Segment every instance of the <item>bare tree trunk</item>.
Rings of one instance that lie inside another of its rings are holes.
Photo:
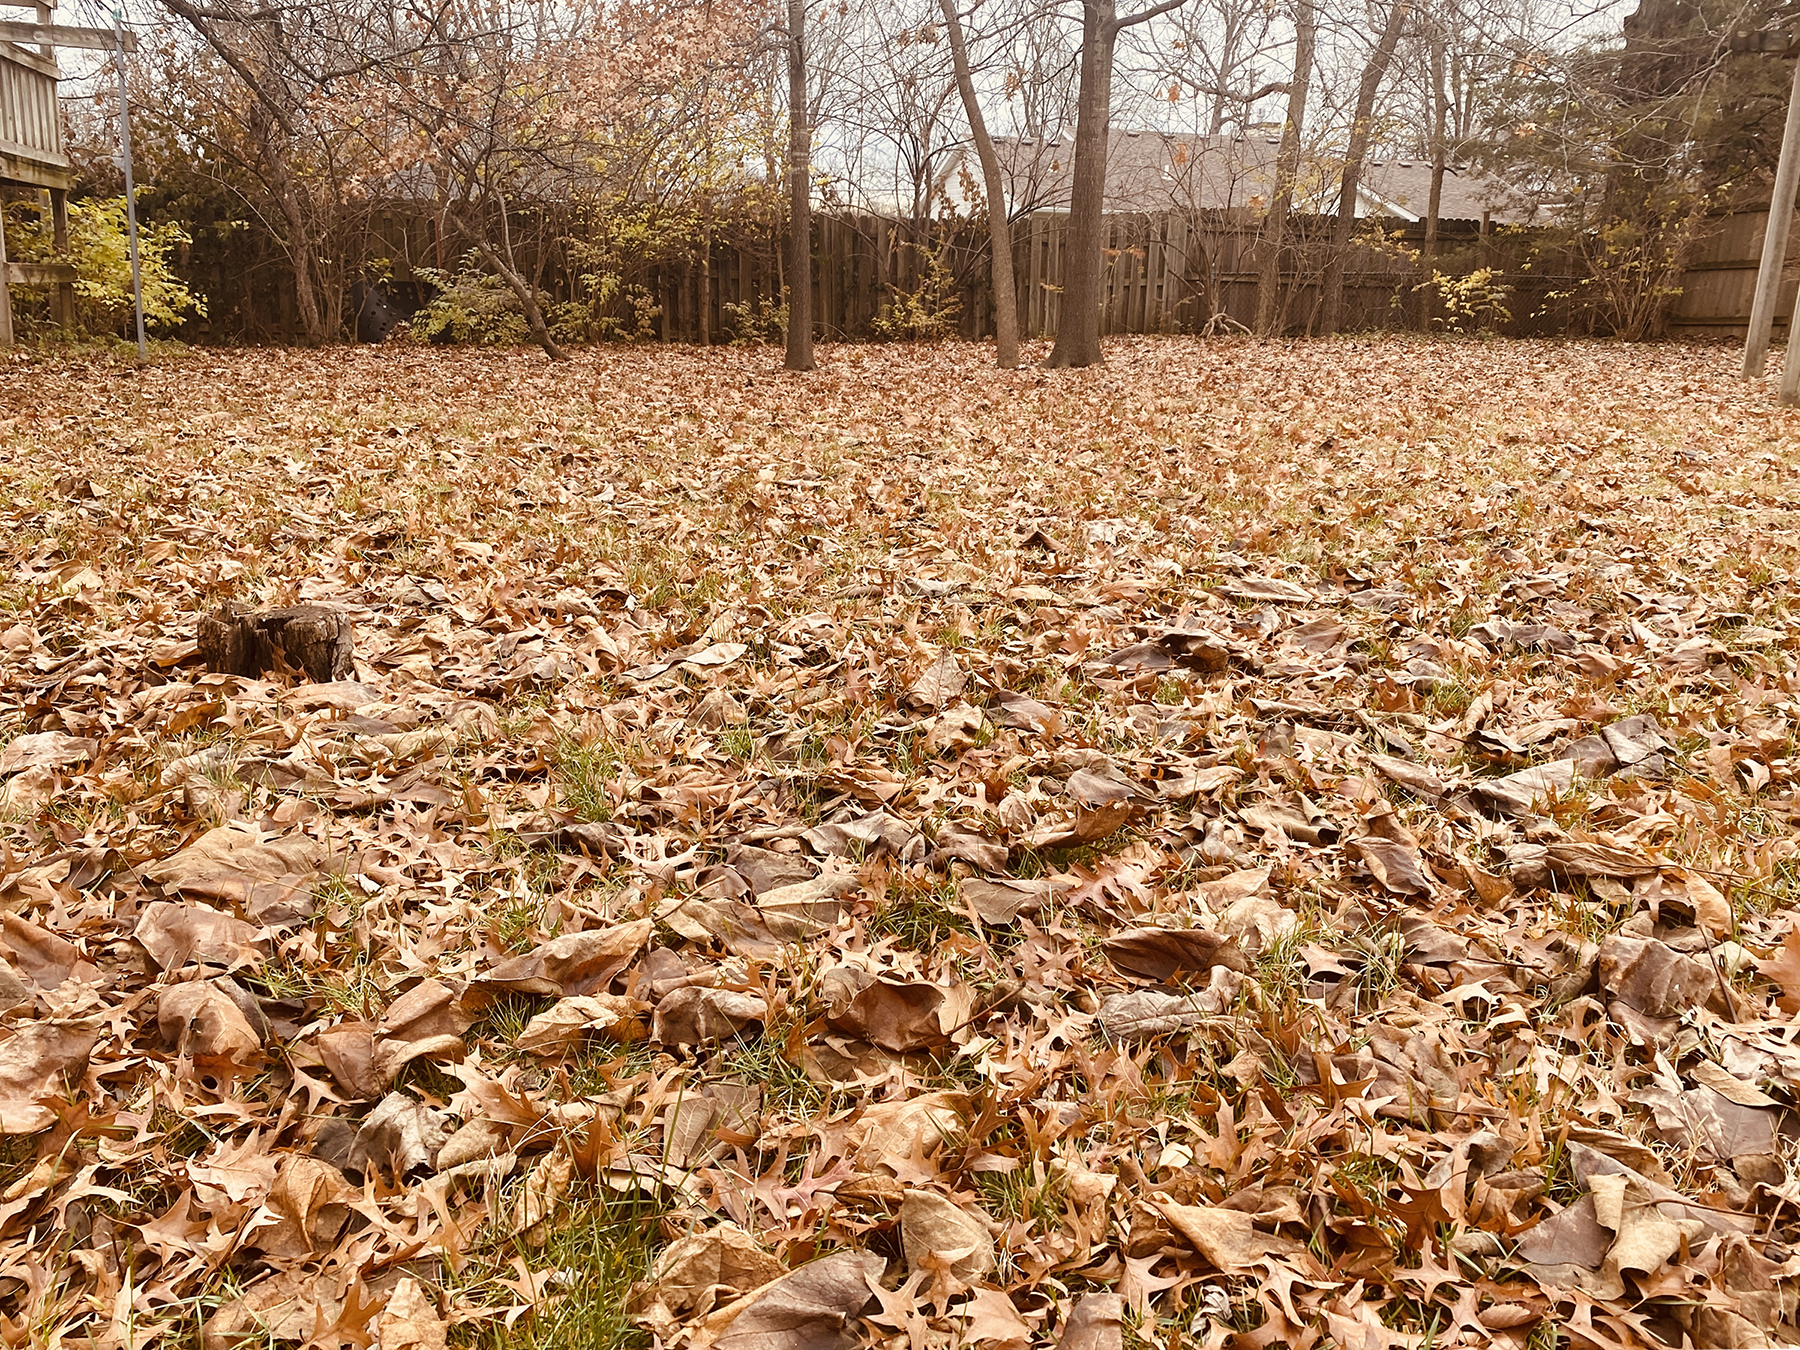
[[[1264,226],[1263,250],[1258,285],[1257,332],[1265,337],[1277,334],[1283,325],[1280,261],[1287,221],[1291,212],[1316,42],[1316,13],[1311,0],[1295,0],[1296,39],[1294,64],[1281,143],[1278,152],[1274,190]]]
[[[700,93],[700,122],[704,161],[704,195],[700,205],[701,223],[700,232],[698,342],[703,348],[712,344],[711,310],[712,198],[714,182],[713,141],[709,113],[710,81],[703,82]]]
[[[709,223],[703,226],[701,234],[698,280],[699,298],[698,311],[698,344],[704,347],[710,346],[712,341],[710,308],[711,286],[711,261],[712,241]]]
[[[959,91],[967,115],[983,175],[991,253],[991,282],[994,299],[997,364],[1002,369],[1016,368],[1019,363],[1019,331],[1012,248],[1004,176],[975,91],[963,33],[954,0],[941,0]]]
[[[291,143],[299,136],[290,112],[293,104],[279,75],[256,71],[215,32],[213,20],[221,18],[185,0],[166,0],[166,8],[189,25],[240,78],[256,100],[258,112],[251,122],[253,137],[267,167],[269,192],[287,224],[287,246],[295,284],[295,300],[306,342],[316,345],[326,340],[326,329],[313,276],[315,243],[306,219],[311,203],[302,202],[293,180],[282,135]],[[279,44],[280,22],[264,26],[271,42]]]
[[[288,249],[295,286],[295,301],[306,342],[310,345],[321,345],[325,339],[324,324],[320,313],[317,293],[313,283],[311,258],[312,248],[303,213],[289,194],[282,194],[278,201],[288,226]]]
[[[810,165],[811,130],[809,125],[806,87],[805,0],[788,0],[788,37],[787,52],[790,134],[788,167],[790,195],[787,278],[789,287],[785,366],[792,371],[809,371],[817,368],[813,350],[813,303],[811,257]]]
[[[1052,368],[1089,366],[1102,361],[1100,309],[1103,289],[1104,189],[1109,147],[1111,74],[1117,33],[1116,0],[1084,0],[1071,202],[1061,301],[1055,342],[1046,364]]]
[[[501,197],[499,201],[503,255],[487,241],[485,230],[478,225],[473,227],[458,217],[455,222],[487,263],[511,289],[519,301],[531,335],[550,359],[557,361],[566,360],[568,356],[550,333],[534,288],[518,269],[511,242],[505,199]]]
[[[269,170],[269,188],[286,223],[286,245],[295,286],[295,301],[306,343],[319,346],[326,338],[313,276],[313,245],[307,220],[307,213],[299,199],[289,173],[284,151],[275,142],[274,134],[265,121],[261,138],[264,158]]]
[[[1420,327],[1429,332],[1435,298],[1432,282],[1439,240],[1442,191],[1446,168],[1446,126],[1448,103],[1446,84],[1446,36],[1441,22],[1435,22],[1431,40],[1430,61],[1433,107],[1431,174],[1421,260],[1423,276],[1421,290]]]
[[[1342,323],[1344,270],[1355,227],[1356,204],[1363,164],[1371,137],[1374,107],[1380,85],[1390,65],[1410,6],[1410,0],[1393,0],[1387,20],[1360,80],[1356,106],[1343,168],[1340,201],[1324,283],[1322,330],[1327,333],[1337,332]]]
[[[1110,92],[1116,42],[1120,31],[1180,7],[1186,0],[1164,0],[1124,19],[1117,17],[1116,0],[1084,0],[1068,245],[1065,254],[1064,283],[1055,343],[1045,365],[1052,367],[1085,367],[1102,361],[1101,306],[1103,297],[1104,193],[1109,148]]]

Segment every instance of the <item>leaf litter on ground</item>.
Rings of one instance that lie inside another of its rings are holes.
[[[0,412],[8,568],[0,662],[0,1339],[24,1346],[268,1345],[1065,1346],[1754,1346],[1795,1339],[1800,976],[1794,742],[1795,414],[1732,378],[1723,349],[1385,340],[1301,344],[1122,340],[1102,370],[994,372],[972,346],[831,348],[816,375],[780,374],[765,350],[602,349],[550,368],[519,354],[429,350],[189,352],[134,371],[94,357],[15,354]],[[334,609],[355,633],[346,677],[209,672],[199,622],[229,605]]]

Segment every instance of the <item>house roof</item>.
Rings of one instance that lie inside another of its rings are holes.
[[[1110,136],[1105,199],[1108,212],[1149,212],[1169,210],[1259,210],[1265,207],[1274,185],[1278,138],[1260,135],[1214,136],[1184,135],[1147,131],[1113,131]],[[998,138],[996,143],[1013,209],[1068,209],[1074,149],[1072,136],[1058,139]],[[1428,161],[1384,159],[1367,162],[1358,194],[1358,216],[1420,219],[1428,209],[1431,169]],[[1479,221],[1484,215],[1498,224],[1529,223],[1535,214],[1531,206],[1500,180],[1460,165],[1447,167],[1441,192],[1439,219]],[[1295,190],[1301,210],[1336,211],[1337,168],[1302,159]]]

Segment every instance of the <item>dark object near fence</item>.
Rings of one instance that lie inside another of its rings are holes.
[[[386,339],[400,320],[400,316],[388,295],[377,285],[359,282],[353,289],[357,306],[356,325],[356,341],[366,343],[380,343]]]
[[[220,611],[200,617],[197,634],[198,652],[210,671],[253,677],[290,669],[320,684],[352,677],[354,628],[344,611],[311,604],[256,613],[229,601]]]

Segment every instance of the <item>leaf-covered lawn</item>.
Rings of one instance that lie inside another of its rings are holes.
[[[519,1344],[805,1350],[838,1344],[1158,1346],[1753,1345],[1794,1339],[1800,939],[1794,906],[1797,414],[1734,378],[1727,348],[1391,341],[1298,344],[1121,341],[1102,370],[995,372],[975,346],[829,348],[816,375],[785,375],[770,350],[601,349],[557,367],[525,354],[403,349],[178,353],[141,372],[97,358],[13,355],[0,396],[0,508],[10,580],[0,592],[0,1340],[26,1346]],[[225,603],[333,606],[356,626],[349,679],[210,674],[195,653],[196,621]]]

